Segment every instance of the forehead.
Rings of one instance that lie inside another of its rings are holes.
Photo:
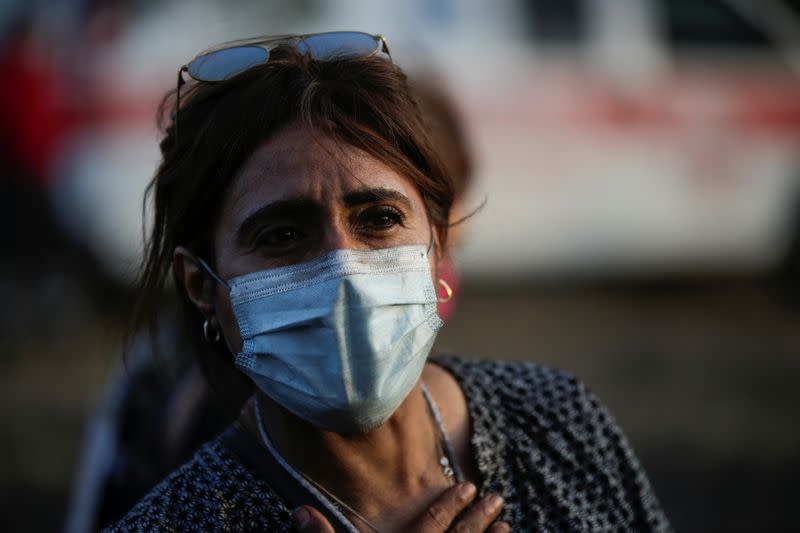
[[[224,202],[223,215],[246,216],[251,211],[271,202],[302,197],[324,204],[334,202],[344,194],[356,190],[375,188],[395,189],[407,196],[415,204],[422,209],[422,202],[414,183],[385,164],[353,146],[333,140],[300,125],[294,124],[281,130],[256,148],[235,177]]]

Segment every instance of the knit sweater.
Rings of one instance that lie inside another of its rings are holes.
[[[470,362],[449,355],[433,359],[455,377],[467,397],[471,428],[470,446],[479,472],[479,495],[496,493],[506,500],[501,518],[510,523],[512,531],[551,532],[667,532],[672,530],[635,455],[615,422],[582,383],[566,373],[530,363]],[[291,506],[219,437],[203,445],[193,458],[162,481],[123,518],[105,531],[112,533],[155,532],[234,532],[292,531]]]

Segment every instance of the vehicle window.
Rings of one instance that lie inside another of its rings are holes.
[[[522,4],[525,17],[525,24],[528,35],[535,43],[546,46],[579,45],[586,37],[586,14],[583,0],[522,0]]]
[[[724,46],[769,48],[774,45],[766,34],[753,22],[749,20],[723,0],[659,0],[658,4],[662,12],[666,40],[668,45],[675,48],[706,46]]]

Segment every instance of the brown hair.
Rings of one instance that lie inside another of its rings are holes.
[[[417,99],[424,119],[431,134],[431,138],[437,153],[445,165],[452,180],[455,198],[460,198],[465,195],[471,184],[474,168],[472,153],[458,108],[442,82],[435,75],[422,73],[423,75],[412,76],[410,84],[412,91]]]
[[[419,191],[442,250],[446,243],[449,212],[454,193],[450,176],[437,155],[402,70],[390,61],[378,56],[317,61],[287,46],[272,50],[270,61],[222,82],[190,84],[181,95],[181,108],[176,111],[172,93],[161,102],[160,119],[165,135],[160,145],[162,160],[145,193],[145,210],[152,199],[155,217],[145,248],[137,303],[134,309],[131,332],[147,327],[151,335],[156,333],[165,286],[175,247],[181,244],[211,262],[215,261],[211,236],[219,215],[221,200],[241,165],[260,143],[294,120],[300,120],[322,134],[362,150],[410,179]],[[232,358],[220,348],[201,343],[203,317],[188,300],[180,284],[175,283],[182,296],[184,338],[189,338],[211,384],[221,385],[225,374],[231,378]],[[174,118],[177,114],[179,131],[177,137]]]

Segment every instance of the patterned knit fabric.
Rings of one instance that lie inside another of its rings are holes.
[[[450,356],[434,359],[457,378],[468,400],[472,427],[471,445],[481,477],[480,494],[497,493],[506,500],[502,518],[510,523],[513,531],[552,532],[670,532],[670,527],[637,460],[618,427],[585,386],[566,373],[527,363],[469,362]],[[191,460],[169,476],[107,532],[237,532],[292,531],[291,511],[280,496],[235,457],[218,438],[204,445]]]

